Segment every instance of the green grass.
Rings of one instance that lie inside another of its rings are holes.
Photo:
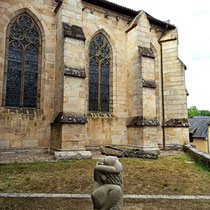
[[[179,160],[177,161],[184,162],[188,161],[190,162],[194,162],[193,158],[188,154],[186,153],[185,155],[174,157],[174,160]],[[210,176],[210,169],[201,163],[194,163],[194,166],[199,170],[209,173]]]
[[[185,155],[177,156],[173,157],[174,160],[177,160],[181,162],[192,161],[194,161],[190,155],[186,154]]]
[[[185,194],[210,195],[210,172],[202,169],[193,162],[189,164],[185,162],[193,160],[187,155],[181,156],[165,156],[161,157],[156,160],[129,158],[120,158],[124,171],[124,194]],[[93,185],[93,170],[97,160],[80,160],[78,161],[44,162],[40,163],[29,163],[1,164],[0,167],[1,174],[0,179],[0,191],[5,192],[41,193],[91,193]]]

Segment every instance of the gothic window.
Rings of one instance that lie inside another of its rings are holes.
[[[102,33],[98,33],[92,40],[90,44],[89,53],[90,60],[89,67],[89,111],[98,112],[109,112],[110,110],[110,72],[111,58],[112,60],[111,53],[111,47],[108,41]]]
[[[35,108],[37,107],[38,91],[39,60],[41,48],[41,34],[39,28],[35,22],[28,14],[24,13],[15,18],[9,25],[8,38],[8,55],[7,59],[6,80],[6,87],[5,106],[10,107],[16,107]]]

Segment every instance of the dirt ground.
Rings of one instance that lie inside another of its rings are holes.
[[[133,158],[123,158],[119,160],[123,163],[124,174],[124,194],[151,194],[174,195],[210,195],[210,172],[200,167],[190,160],[188,156],[184,155],[185,156],[164,156],[160,157],[156,160],[141,159]],[[97,160],[81,160],[77,161],[46,162],[34,163],[24,163],[0,164],[0,169],[1,173],[0,178],[0,192],[35,193],[79,193],[90,194],[92,191],[93,181],[93,170]]]
[[[5,210],[27,210],[31,209],[36,210],[92,210],[93,208],[92,203],[90,199],[72,199],[50,198],[0,198],[0,209]],[[124,210],[167,210],[174,209],[185,210],[183,209],[190,210],[210,210],[210,201],[204,200],[179,200],[157,199],[124,199],[124,204],[123,206]]]
[[[29,163],[20,163],[0,164],[0,193],[8,192],[27,193],[84,193],[90,194],[92,191],[93,181],[93,170],[97,160],[63,161],[56,161],[51,157],[45,155],[35,156],[26,154],[21,158],[16,156],[15,162],[31,162]],[[172,155],[164,154],[156,160],[129,158],[123,158],[119,160],[123,163],[124,175],[124,194],[144,194],[181,195],[210,195],[210,170],[194,163],[189,156],[182,153],[173,153]],[[19,210],[26,210],[30,209],[37,210],[64,210],[68,209],[73,210],[92,210],[92,203],[90,199],[49,198],[0,198],[0,209]],[[124,199],[124,210],[154,210],[183,209],[210,210],[210,200],[181,200],[159,199]],[[9,159],[5,157],[3,161],[11,162],[13,159]]]

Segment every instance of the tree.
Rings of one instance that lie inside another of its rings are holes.
[[[194,116],[210,116],[210,111],[206,110],[199,110],[195,107],[197,106],[192,106],[194,107],[190,107],[188,110],[188,118],[192,118]]]

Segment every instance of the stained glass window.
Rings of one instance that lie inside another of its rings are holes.
[[[90,44],[89,53],[90,58],[89,69],[89,111],[98,112],[109,112],[110,102],[110,74],[111,52],[111,47],[108,41],[102,33],[98,33],[92,40]]]
[[[28,14],[24,13],[15,18],[9,25],[9,33],[8,54],[7,69],[6,88],[6,92],[5,105],[9,107],[17,107],[36,108],[37,106],[38,75],[39,65],[39,60],[41,44],[41,35],[39,28],[35,22]]]

